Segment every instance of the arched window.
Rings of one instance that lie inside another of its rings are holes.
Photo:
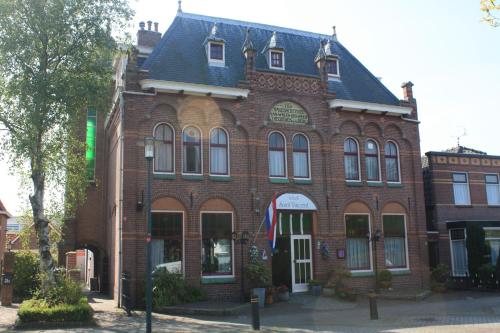
[[[155,127],[154,133],[155,142],[154,163],[154,172],[166,172],[170,173],[174,172],[174,132],[171,126],[164,124],[160,124]]]
[[[344,158],[345,176],[346,180],[360,180],[359,166],[358,144],[353,138],[347,138],[344,142]]]
[[[310,178],[309,167],[309,145],[307,139],[304,135],[300,134],[296,134],[293,139],[293,170],[295,178]]]
[[[201,174],[202,165],[201,158],[201,135],[199,130],[192,126],[188,126],[183,131],[183,173]]]
[[[285,141],[284,136],[277,132],[272,132],[269,137],[269,177],[286,177],[286,168],[285,145]]]
[[[386,172],[387,182],[400,182],[399,162],[398,149],[395,143],[390,141],[385,144],[385,156]]]
[[[366,172],[368,181],[380,181],[379,162],[379,155],[377,143],[373,140],[367,140],[365,147],[365,154]]]
[[[228,137],[226,132],[221,128],[215,128],[211,130],[210,141],[210,173],[216,175],[228,175]]]

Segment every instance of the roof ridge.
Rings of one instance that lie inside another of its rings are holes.
[[[324,34],[283,27],[265,24],[261,23],[244,21],[225,18],[209,16],[191,13],[186,13],[184,12],[178,16],[186,18],[194,19],[203,20],[211,22],[217,22],[247,27],[260,29],[279,32],[292,34],[299,35],[304,37],[319,38],[331,38],[332,36]]]

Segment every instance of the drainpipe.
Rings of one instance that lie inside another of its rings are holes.
[[[120,103],[119,101],[120,119],[119,131],[120,151],[120,173],[119,180],[120,178],[119,195],[119,241],[118,276],[118,307],[121,307],[122,291],[122,282],[121,278],[122,274],[122,240],[123,218],[123,163],[124,159],[123,155],[124,151],[124,136],[123,132],[124,110],[124,105],[125,103],[122,90],[119,95]]]

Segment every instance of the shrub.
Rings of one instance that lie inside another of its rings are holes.
[[[256,260],[249,263],[245,268],[245,275],[249,282],[249,285],[253,288],[263,288],[267,287],[271,285],[271,274],[270,270],[265,263],[261,260]]]
[[[23,300],[31,298],[35,292],[40,286],[39,263],[39,258],[37,254],[23,249],[15,254],[14,265],[13,292],[15,298]]]
[[[90,321],[92,318],[92,309],[89,304],[86,297],[82,297],[76,304],[59,304],[51,307],[46,301],[39,299],[26,300],[20,305],[18,313],[19,319],[21,323],[36,322],[73,322]]]
[[[80,300],[84,297],[81,284],[73,280],[62,271],[61,272],[57,271],[55,275],[55,283],[44,290],[37,291],[34,296],[34,298],[39,300],[43,300],[47,305],[52,307],[60,304],[73,305],[79,304]]]
[[[392,274],[389,270],[385,269],[383,270],[381,270],[378,274],[378,280],[381,282],[391,282],[392,280]]]
[[[336,288],[334,289],[343,288],[344,286],[344,280],[352,275],[351,274],[350,271],[345,267],[346,266],[341,264],[334,269],[329,272],[329,276],[325,286],[328,288]]]
[[[319,286],[321,285],[319,281],[317,280],[311,279],[310,281],[309,279],[308,285],[312,287],[313,286]]]
[[[496,278],[496,267],[489,263],[481,265],[478,269],[478,273],[477,271],[480,281],[481,279],[481,284],[488,286],[494,286],[496,281],[495,276]]]
[[[431,273],[431,277],[434,282],[441,283],[445,283],[448,281],[450,272],[449,267],[443,264],[439,264],[434,268],[432,269]]]
[[[156,307],[169,306],[183,303],[187,303],[201,301],[207,298],[205,291],[201,289],[190,286],[182,276],[181,274],[169,272],[166,268],[162,268],[153,272],[153,306]]]

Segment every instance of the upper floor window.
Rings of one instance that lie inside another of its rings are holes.
[[[399,161],[399,156],[398,149],[395,143],[391,142],[387,142],[385,145],[385,156],[386,172],[387,182],[400,182]]]
[[[210,42],[209,45],[209,50],[210,60],[220,61],[224,61],[224,44],[222,43],[214,42]]]
[[[336,59],[328,59],[326,62],[326,70],[329,76],[339,76],[338,60]]]
[[[165,124],[160,124],[155,127],[154,133],[155,142],[154,161],[154,172],[174,172],[174,131],[169,125]]]
[[[228,151],[228,137],[226,132],[221,128],[215,128],[211,130],[210,141],[210,173],[216,175],[228,175],[229,166]]]
[[[294,177],[299,178],[310,178],[309,165],[309,147],[307,138],[301,134],[296,134],[293,139],[293,163]]]
[[[188,126],[183,131],[183,173],[200,174],[202,173],[201,150],[201,135],[199,130],[192,126]]]
[[[352,138],[347,138],[344,142],[344,156],[345,178],[348,180],[360,180],[359,167],[358,142]]]
[[[453,189],[455,205],[470,205],[471,201],[470,200],[470,196],[468,182],[468,175],[465,173],[453,173],[452,175],[453,185]]]
[[[367,181],[380,181],[379,161],[379,157],[378,146],[374,140],[367,140],[365,147],[365,159],[366,165]]]
[[[486,174],[485,177],[486,188],[487,198],[488,205],[500,205],[500,192],[499,179],[497,174]]]
[[[276,69],[284,69],[284,52],[282,51],[274,50],[270,50],[270,67]]]
[[[284,136],[277,132],[272,132],[269,137],[269,177],[286,177],[286,166],[285,145],[285,141]]]

